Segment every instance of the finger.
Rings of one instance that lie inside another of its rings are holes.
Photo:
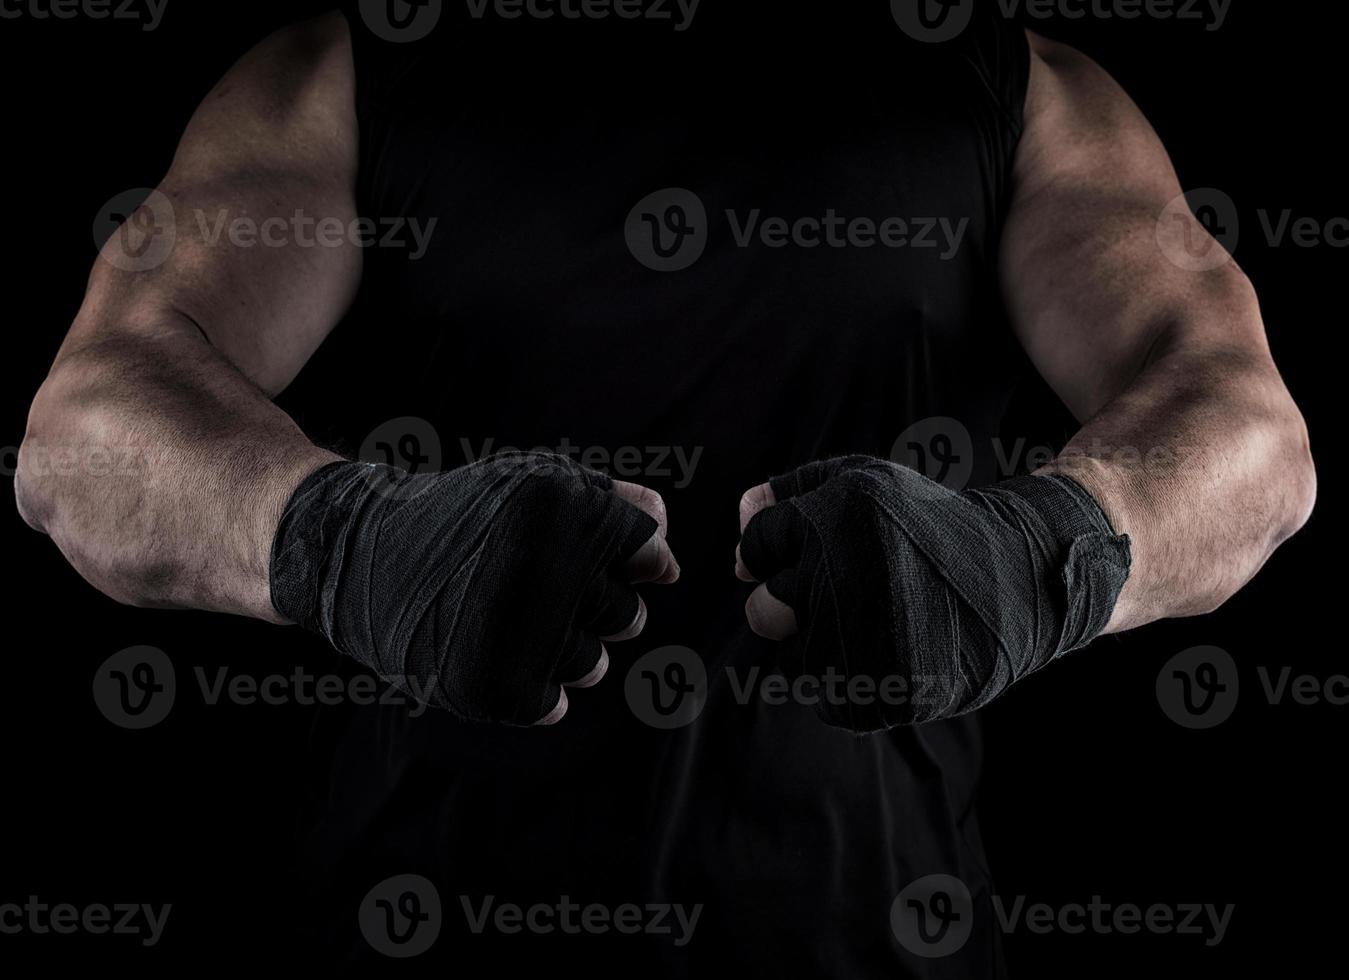
[[[758,580],[749,572],[744,563],[741,551],[741,545],[737,543],[735,555],[735,575],[738,580],[745,582],[754,582]]]
[[[568,637],[566,651],[552,671],[551,681],[555,684],[570,685],[589,676],[593,672],[603,653],[603,647],[599,639],[592,633],[579,629],[573,629]]]
[[[745,562],[742,552],[742,543],[737,543],[736,549],[735,576],[741,581],[749,583],[761,581],[760,579],[750,572]]]
[[[780,502],[815,490],[840,473],[876,462],[873,458],[859,455],[810,462],[789,473],[772,479],[770,485],[776,500]]]
[[[671,584],[679,578],[680,569],[671,549],[663,536],[658,532],[650,537],[636,552],[623,563],[618,574],[627,581],[634,583],[649,582],[659,584]]]
[[[666,542],[661,523],[664,518],[664,505],[659,495],[639,485],[626,483],[615,485],[624,488],[623,493],[616,493],[631,518],[625,539],[617,551],[614,571],[619,577],[631,582],[654,582],[658,584],[669,584],[678,579],[679,566]]]
[[[632,620],[628,626],[616,633],[600,635],[600,639],[612,642],[620,642],[634,638],[641,634],[647,620],[648,612],[644,602],[638,595],[638,608]]]
[[[568,700],[565,689],[558,687],[557,701],[555,707],[533,724],[537,726],[549,726],[558,723],[566,714],[568,707]]]
[[[756,634],[769,640],[783,640],[797,633],[799,627],[794,609],[770,593],[766,585],[761,585],[751,593],[746,603],[746,617],[751,630]]]
[[[658,521],[646,512],[624,500],[610,494],[608,504],[618,507],[617,516],[622,526],[619,530],[615,544],[614,557],[616,563],[620,563],[630,558],[653,536],[663,538]]]
[[[793,609],[804,608],[805,602],[799,590],[801,576],[797,568],[790,568],[779,572],[763,583],[768,593],[772,596]]]
[[[662,537],[668,536],[668,516],[665,502],[659,493],[641,485],[623,481],[613,481],[613,493],[645,512],[657,522]]]
[[[600,574],[588,586],[579,603],[576,624],[582,631],[598,637],[609,638],[626,637],[626,633],[636,623],[645,623],[644,607],[636,590],[631,586],[608,574]]]
[[[750,489],[742,497],[739,504],[739,529],[742,533],[748,523],[758,512],[774,505],[777,500],[770,483],[764,483]]]
[[[806,519],[793,504],[778,504],[759,511],[747,523],[737,550],[737,576],[747,581],[762,581],[784,569],[798,564],[805,541]]]
[[[569,684],[568,686],[583,689],[592,687],[599,683],[606,674],[610,663],[609,655],[602,644],[600,657],[590,672],[584,677]]]
[[[599,682],[607,671],[609,660],[606,648],[601,641],[592,634],[582,631],[577,631],[572,638],[572,654],[555,669],[552,680],[566,687],[587,688]]]

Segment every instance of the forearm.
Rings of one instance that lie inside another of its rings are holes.
[[[268,571],[273,534],[284,503],[304,476],[335,456],[312,445],[290,419],[200,336],[191,322],[168,314],[147,330],[75,330],[34,401],[19,458],[16,488],[20,510],[31,525],[49,534],[68,560],[91,584],[118,601],[136,605],[209,609],[280,621],[270,601]]]
[[[1106,632],[1118,632],[1164,618],[1203,614],[1219,606],[1254,576],[1277,547],[1307,521],[1315,496],[1315,478],[1304,421],[1267,356],[1244,349],[1197,350],[1161,343],[1133,383],[1086,424],[1044,472],[1065,472],[1094,494],[1118,532],[1130,535],[1134,565]]]

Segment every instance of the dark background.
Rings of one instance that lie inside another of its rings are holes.
[[[1034,902],[1235,903],[1236,911],[1224,943],[1207,949],[1198,936],[1014,934],[1006,940],[1014,976],[1125,975],[1141,969],[1298,969],[1334,956],[1346,914],[1341,751],[1346,707],[1270,705],[1261,694],[1257,666],[1328,677],[1340,671],[1338,528],[1331,527],[1341,479],[1337,459],[1343,249],[1267,244],[1256,211],[1329,219],[1349,213],[1343,187],[1343,12],[1334,5],[1235,2],[1221,30],[1176,20],[1036,22],[1038,30],[1075,44],[1104,64],[1140,104],[1169,148],[1185,187],[1220,187],[1236,201],[1244,228],[1237,256],[1259,290],[1275,356],[1311,427],[1321,480],[1319,512],[1248,587],[1214,616],[1150,627],[1063,662],[987,712],[989,744],[981,820],[1000,893]],[[297,657],[269,627],[227,617],[127,610],[96,594],[5,502],[2,513],[7,644],[0,684],[0,743],[4,748],[0,901],[174,903],[163,945],[147,952],[125,937],[0,936],[0,965],[34,954],[50,964],[86,957],[154,972],[172,962],[207,965],[253,954],[286,921],[297,893],[287,879],[291,796],[302,775],[308,708],[224,706],[205,710],[197,698],[182,698],[167,721],[145,733],[116,729],[99,714],[89,694],[92,672],[110,653],[138,643],[173,649],[209,673],[226,664],[243,675],[332,668]],[[0,91],[5,92],[5,331],[0,446],[20,443],[27,407],[78,304],[94,253],[90,225],[105,201],[122,190],[156,183],[195,104],[236,56],[275,27],[326,6],[320,3],[171,2],[163,26],[147,34],[132,22],[0,20]],[[1222,646],[1241,664],[1242,695],[1234,717],[1211,731],[1182,730],[1159,710],[1153,688],[1159,668],[1176,652],[1198,643]]]

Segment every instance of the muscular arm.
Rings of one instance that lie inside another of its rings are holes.
[[[887,460],[860,455],[811,462],[750,490],[742,500],[737,576],[759,584],[746,601],[750,629],[769,639],[786,640],[785,668],[856,681],[858,693],[816,704],[823,721],[859,733],[933,721],[980,709],[1033,673],[1107,632],[1210,610],[1232,595],[1307,518],[1316,492],[1305,427],[1272,362],[1252,287],[1228,258],[1199,273],[1185,255],[1198,244],[1220,249],[1183,207],[1169,208],[1181,192],[1164,150],[1137,110],[1103,72],[1073,52],[1034,38],[1025,127],[1015,163],[1015,190],[1000,254],[1002,286],[1014,329],[1038,370],[1084,425],[1061,455],[1037,473],[958,492]]]
[[[105,247],[91,275],[85,300],[32,407],[15,480],[19,509],[29,524],[47,533],[81,574],[107,595],[130,604],[213,609],[278,621],[268,589],[269,550],[281,510],[301,479],[334,456],[313,446],[269,398],[289,383],[348,306],[361,274],[358,247],[319,245],[292,236],[286,245],[239,247],[222,234],[213,244],[207,235],[220,220],[308,217],[353,221],[356,139],[349,44],[344,20],[334,15],[282,31],[257,47],[228,73],[196,111],[160,190],[169,204],[146,208]],[[120,242],[143,246],[142,230],[153,221],[155,235],[177,234],[167,258],[152,268],[128,268]]]
[[[1046,472],[1065,472],[1094,494],[1118,531],[1132,538],[1133,568],[1107,630],[1116,632],[1167,617],[1201,614],[1216,608],[1250,579],[1278,546],[1307,521],[1316,493],[1305,425],[1272,361],[1253,287],[1233,261],[1208,271],[1189,271],[1170,259],[1189,239],[1220,248],[1188,214],[1159,223],[1163,210],[1182,192],[1164,149],[1140,112],[1101,68],[1072,50],[1032,36],[1032,70],[1026,108],[1026,127],[1016,163],[1016,193],[1003,241],[1001,277],[1014,328],[1038,370],[1084,425]]]

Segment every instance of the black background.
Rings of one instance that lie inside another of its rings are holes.
[[[1233,903],[1237,907],[1224,943],[1209,949],[1198,936],[1011,934],[1007,950],[1014,975],[1124,975],[1148,966],[1167,970],[1306,967],[1334,956],[1346,912],[1341,749],[1345,707],[1272,705],[1262,696],[1257,667],[1329,677],[1342,670],[1337,530],[1330,528],[1340,486],[1337,459],[1343,249],[1269,245],[1260,230],[1258,209],[1326,220],[1344,214],[1342,11],[1334,5],[1236,2],[1220,31],[1177,19],[1037,21],[1042,32],[1072,42],[1104,64],[1142,107],[1168,146],[1185,187],[1220,187],[1237,202],[1244,229],[1237,256],[1259,290],[1275,356],[1311,427],[1321,482],[1318,514],[1244,591],[1213,616],[1146,628],[1061,663],[988,712],[989,749],[980,819],[1001,895],[1034,902]],[[285,924],[297,894],[287,878],[291,794],[300,777],[309,712],[305,707],[202,707],[199,698],[182,698],[167,721],[145,733],[116,729],[99,714],[89,694],[93,669],[115,650],[142,643],[176,651],[180,685],[194,684],[188,665],[256,674],[333,668],[300,657],[269,627],[228,617],[123,609],[96,593],[6,504],[2,514],[7,639],[0,683],[0,743],[4,748],[0,901],[174,903],[162,946],[143,951],[128,937],[0,936],[0,965],[32,954],[51,964],[86,957],[157,972],[171,962],[204,966],[254,954]],[[5,96],[4,362],[0,446],[20,443],[27,407],[79,302],[94,252],[91,221],[113,194],[159,180],[192,108],[234,58],[273,28],[323,7],[320,3],[195,3],[170,3],[163,26],[147,34],[132,22],[0,20],[0,90]],[[1241,664],[1242,695],[1234,717],[1212,731],[1185,731],[1162,715],[1153,690],[1159,668],[1173,654],[1195,644],[1219,644]]]

